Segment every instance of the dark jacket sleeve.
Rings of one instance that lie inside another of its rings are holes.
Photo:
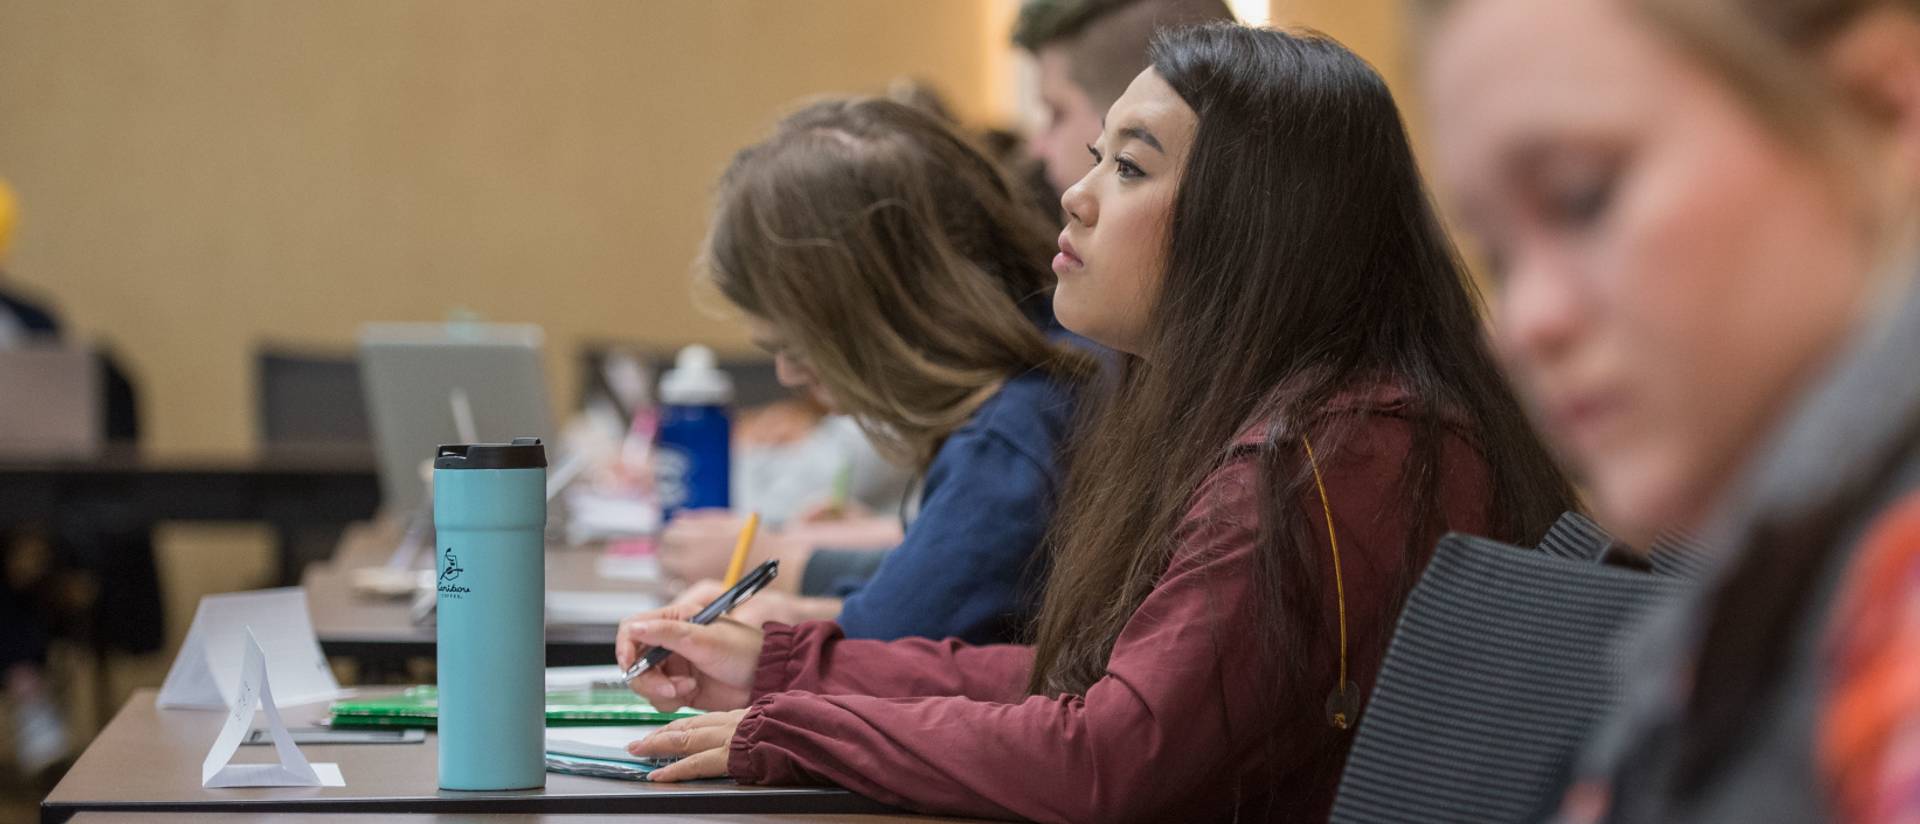
[[[901,544],[889,553],[867,584],[848,596],[838,621],[849,638],[953,637],[976,643],[1009,639],[1027,617],[1032,584],[1041,577],[1034,558],[1048,526],[1054,492],[1046,456],[1032,456],[995,430],[960,430],[945,443],[929,468],[919,517],[909,526]]]
[[[8,292],[0,292],[0,312],[5,312],[14,316],[29,334],[56,337],[62,333],[60,321],[47,307],[31,301],[16,293]]]
[[[872,578],[884,561],[890,549],[822,549],[811,552],[804,567],[800,589],[802,596],[818,597],[825,596],[844,598],[856,591]]]

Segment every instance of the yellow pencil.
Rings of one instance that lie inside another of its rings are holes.
[[[750,514],[740,535],[730,562],[724,584],[725,588],[732,588],[739,580],[744,571],[744,567],[748,552],[754,540],[760,520],[759,514],[755,512]]]

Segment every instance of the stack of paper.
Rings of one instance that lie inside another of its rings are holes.
[[[575,727],[548,731],[546,738],[546,762],[549,771],[562,773],[629,780],[645,780],[652,770],[675,759],[642,758],[631,755],[626,748],[629,743],[642,739],[659,729],[661,725],[628,725],[601,727]]]

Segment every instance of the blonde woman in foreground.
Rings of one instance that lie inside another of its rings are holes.
[[[1574,822],[1920,821],[1920,488],[1920,261],[1913,232],[1920,193],[1920,4],[1911,0],[1456,0],[1427,6],[1426,78],[1438,165],[1464,227],[1488,250],[1498,283],[1498,342],[1539,419],[1584,476],[1603,517],[1632,534],[1682,526],[1708,539],[1719,567],[1706,596],[1635,636],[1643,647],[1622,710],[1596,734],[1560,816]]]

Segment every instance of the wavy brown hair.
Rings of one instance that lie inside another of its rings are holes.
[[[922,468],[948,434],[958,428],[1013,375],[1039,369],[1076,382],[1095,374],[1098,364],[1084,349],[1050,340],[1038,323],[1055,281],[1047,263],[1055,246],[1048,219],[1034,210],[1032,197],[947,122],[912,107],[874,97],[814,102],[782,120],[769,138],[738,153],[720,183],[705,254],[709,275],[725,297],[746,312],[769,322],[810,366],[843,411],[851,415],[888,456]]]
[[[1066,493],[1054,528],[1056,554],[1036,629],[1036,658],[1028,688],[1037,695],[1081,694],[1102,677],[1115,640],[1171,561],[1176,530],[1202,480],[1221,464],[1237,434],[1259,421],[1274,421],[1259,452],[1261,500],[1256,591],[1263,595],[1255,613],[1221,619],[1258,628],[1264,652],[1289,663],[1286,689],[1305,688],[1316,703],[1333,684],[1304,684],[1295,650],[1336,636],[1335,618],[1319,606],[1329,589],[1300,501],[1312,481],[1298,446],[1309,435],[1323,462],[1338,451],[1354,416],[1320,414],[1341,392],[1391,381],[1411,394],[1411,447],[1403,465],[1399,506],[1411,513],[1401,594],[1410,586],[1441,516],[1438,501],[1442,448],[1456,420],[1492,470],[1489,519],[1497,539],[1531,544],[1575,500],[1568,483],[1532,430],[1484,342],[1476,294],[1429,203],[1394,102],[1378,74],[1329,37],[1213,24],[1161,33],[1152,49],[1152,68],[1193,108],[1198,126],[1171,212],[1162,282],[1140,358],[1127,358],[1116,390],[1076,432]]]

